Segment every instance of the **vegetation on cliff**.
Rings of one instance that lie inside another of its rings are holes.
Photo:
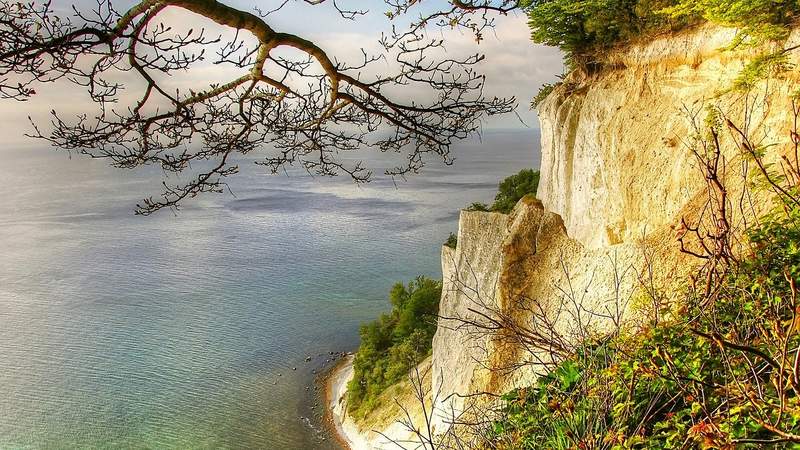
[[[540,172],[532,169],[523,169],[518,173],[510,176],[501,181],[498,186],[498,190],[493,203],[489,205],[482,203],[473,203],[465,209],[469,211],[499,212],[506,214],[510,213],[519,200],[527,195],[536,195],[540,177]]]
[[[378,406],[376,403],[380,394],[389,387],[407,376],[410,370],[429,356],[436,327],[436,320],[442,288],[442,282],[421,276],[405,285],[399,282],[392,287],[389,296],[393,308],[391,312],[383,315],[375,321],[364,325],[360,328],[361,343],[354,360],[354,375],[348,386],[348,413],[357,419],[363,417]]]
[[[584,323],[577,325],[579,339],[569,354],[553,363],[535,385],[505,394],[498,417],[485,434],[484,448],[513,449],[765,448],[797,448],[800,443],[800,301],[797,286],[800,281],[800,141],[796,121],[778,164],[767,163],[768,150],[777,151],[776,147],[753,139],[717,108],[711,108],[689,144],[709,190],[699,218],[683,218],[676,232],[681,251],[700,262],[697,273],[688,279],[682,289],[661,291],[643,283],[637,313],[643,322],[629,325],[614,319],[610,330],[599,333]],[[742,175],[748,196],[755,192],[775,207],[768,215],[746,216],[749,209],[731,198],[728,154],[724,145],[733,145],[753,169]],[[792,110],[795,121],[800,115],[800,95],[795,95]],[[730,132],[733,141],[725,141],[720,137]],[[544,352],[549,346],[538,343]]]
[[[800,11],[799,2],[788,0],[781,1],[769,0],[527,0],[521,3],[528,15],[534,42],[558,47],[565,51],[569,58],[580,57],[650,34],[679,29],[688,25],[708,21],[744,29],[742,39],[781,39],[787,37],[788,26]]]
[[[540,178],[540,172],[532,169],[523,169],[518,173],[508,177],[500,182],[494,202],[491,207],[491,211],[506,213],[510,213],[519,200],[528,195],[536,195]]]
[[[575,334],[561,335],[554,323],[526,324],[528,328],[510,329],[492,316],[483,330],[503,338],[518,332],[514,339],[535,349],[531,358],[544,373],[534,385],[504,394],[499,410],[490,408],[477,414],[479,425],[471,424],[464,436],[476,437],[482,448],[495,449],[800,448],[800,303],[796,286],[800,281],[800,176],[798,123],[800,96],[793,96],[794,125],[775,146],[750,136],[748,108],[739,128],[718,108],[710,108],[706,121],[695,125],[695,134],[684,141],[695,156],[707,186],[708,200],[695,221],[684,218],[675,231],[682,252],[697,258],[699,271],[677,290],[662,291],[642,285],[637,324],[624,324],[606,310],[612,331],[600,331],[577,320]],[[797,1],[733,0],[552,0],[527,2],[534,41],[563,48],[572,62],[585,63],[605,49],[648,35],[706,21],[738,27],[743,31],[731,46],[784,40],[800,8]],[[754,89],[775,73],[790,69],[782,46],[750,60],[732,88],[745,93],[746,101],[756,105]],[[743,203],[728,197],[734,158],[744,166],[742,197],[778,205],[770,214],[745,217]],[[564,357],[553,348],[570,349]],[[722,149],[726,138],[734,148]],[[482,420],[494,417],[488,427]],[[579,339],[559,348],[577,335]],[[542,101],[546,91],[533,102]]]
[[[787,214],[775,214],[748,234],[753,251],[715,286],[713,298],[688,289],[680,310],[663,310],[661,317],[632,334],[623,332],[583,343],[579,352],[545,376],[532,388],[516,390],[506,395],[502,419],[495,422],[489,442],[496,448],[535,449],[606,448],[755,448],[768,444],[789,446],[800,433],[800,389],[797,357],[800,344],[797,291],[795,284],[800,277],[800,209],[794,208]]]
[[[458,239],[456,234],[452,232],[450,232],[448,237],[446,241],[445,240],[444,245],[452,249],[456,249],[457,245],[457,241]]]
[[[523,169],[518,173],[510,176],[501,181],[498,186],[498,191],[492,205],[479,202],[475,202],[464,209],[468,211],[489,212],[497,212],[506,214],[510,213],[519,200],[528,195],[536,195],[540,178],[540,172],[532,169]],[[455,249],[457,245],[457,235],[451,232],[443,245]]]

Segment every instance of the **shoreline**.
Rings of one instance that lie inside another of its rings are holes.
[[[324,406],[323,423],[334,438],[344,450],[352,450],[351,442],[344,428],[343,420],[344,406],[340,403],[346,392],[348,382],[352,379],[353,373],[353,362],[355,355],[349,354],[341,359],[322,376],[320,381],[323,385],[324,396],[323,394]]]

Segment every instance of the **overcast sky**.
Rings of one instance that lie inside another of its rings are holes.
[[[455,32],[443,32],[434,28],[429,31],[447,39],[447,50],[453,54],[484,53],[486,57],[479,69],[487,76],[486,95],[515,96],[519,102],[518,112],[525,124],[520,123],[513,114],[491,119],[485,125],[485,129],[532,127],[538,127],[535,113],[529,109],[529,102],[543,83],[552,82],[563,70],[561,54],[555,49],[536,45],[531,42],[525,16],[521,13],[498,18],[494,32],[487,33],[484,41],[477,45],[472,35]],[[332,5],[308,6],[300,0],[290,0],[289,4],[280,12],[269,17],[268,21],[276,30],[295,33],[313,41],[331,55],[345,61],[358,57],[362,48],[375,49],[381,33],[390,31],[392,23],[383,15],[389,9],[379,0],[341,0],[340,4],[347,7],[369,10],[369,14],[354,21],[343,19],[332,9]],[[67,113],[94,112],[84,92],[73,86],[63,85],[37,86],[36,99],[23,103],[0,101],[0,113],[4,119],[0,123],[0,132],[8,146],[38,145],[22,135],[31,129],[25,116],[30,115],[39,123],[47,122],[47,112],[53,109]],[[198,90],[219,75],[218,66],[210,66],[197,69],[179,82],[193,84]],[[176,11],[171,18],[183,26],[198,28],[209,24],[201,18],[189,13]],[[227,4],[251,11],[256,4],[265,11],[282,0],[257,1],[250,0],[224,0]],[[68,8],[72,1],[54,0],[53,4],[59,8]],[[122,10],[134,2],[117,0],[115,7]],[[444,0],[426,2],[427,7],[446,4]],[[77,6],[85,7],[94,1],[80,0]],[[208,28],[215,36],[221,30],[213,25]]]

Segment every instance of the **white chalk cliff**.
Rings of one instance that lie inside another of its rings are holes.
[[[693,133],[691,115],[703,116],[704,106],[717,105],[735,121],[743,118],[743,105],[748,104],[748,131],[765,143],[788,144],[791,118],[790,96],[798,87],[796,70],[761,83],[756,90],[768,94],[749,100],[738,92],[726,92],[759,49],[726,50],[737,30],[706,26],[610,52],[597,73],[573,72],[540,104],[542,160],[538,199],[524,198],[510,214],[461,212],[457,249],[442,248],[444,290],[439,313],[445,318],[476,319],[482,308],[524,320],[533,308],[560,304],[566,297],[577,300],[587,309],[601,310],[613,304],[628,305],[635,292],[645,254],[662,284],[681,277],[689,268],[686,258],[679,253],[672,228],[685,216],[691,216],[703,200],[705,182],[684,142]],[[529,362],[531,355],[505,343],[442,319],[433,342],[431,384],[437,400],[434,406],[437,432],[443,431],[452,415],[467,408],[472,392],[502,393],[513,388],[533,384],[536,375],[532,365],[516,370],[487,370]],[[731,167],[737,167],[737,154],[725,155]],[[793,32],[787,47],[800,41],[800,32]],[[790,62],[798,63],[796,53],[790,54]]]

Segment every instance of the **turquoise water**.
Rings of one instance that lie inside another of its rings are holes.
[[[286,176],[265,176],[247,163],[230,184],[233,195],[207,196],[189,203],[176,215],[166,210],[152,217],[134,217],[133,206],[154,188],[158,172],[125,172],[109,168],[101,161],[74,158],[46,149],[0,149],[0,176],[6,189],[0,200],[0,448],[220,448],[321,449],[336,448],[320,423],[321,410],[313,387],[314,373],[325,367],[329,352],[355,349],[358,325],[387,309],[386,294],[392,283],[422,274],[440,276],[439,245],[457,226],[458,208],[474,201],[490,201],[499,178],[539,163],[535,131],[486,133],[482,142],[464,143],[454,150],[457,160],[452,168],[433,164],[423,174],[396,185],[384,178],[359,188],[346,179],[320,179],[293,172]],[[380,155],[365,153],[372,167],[381,167]]]

